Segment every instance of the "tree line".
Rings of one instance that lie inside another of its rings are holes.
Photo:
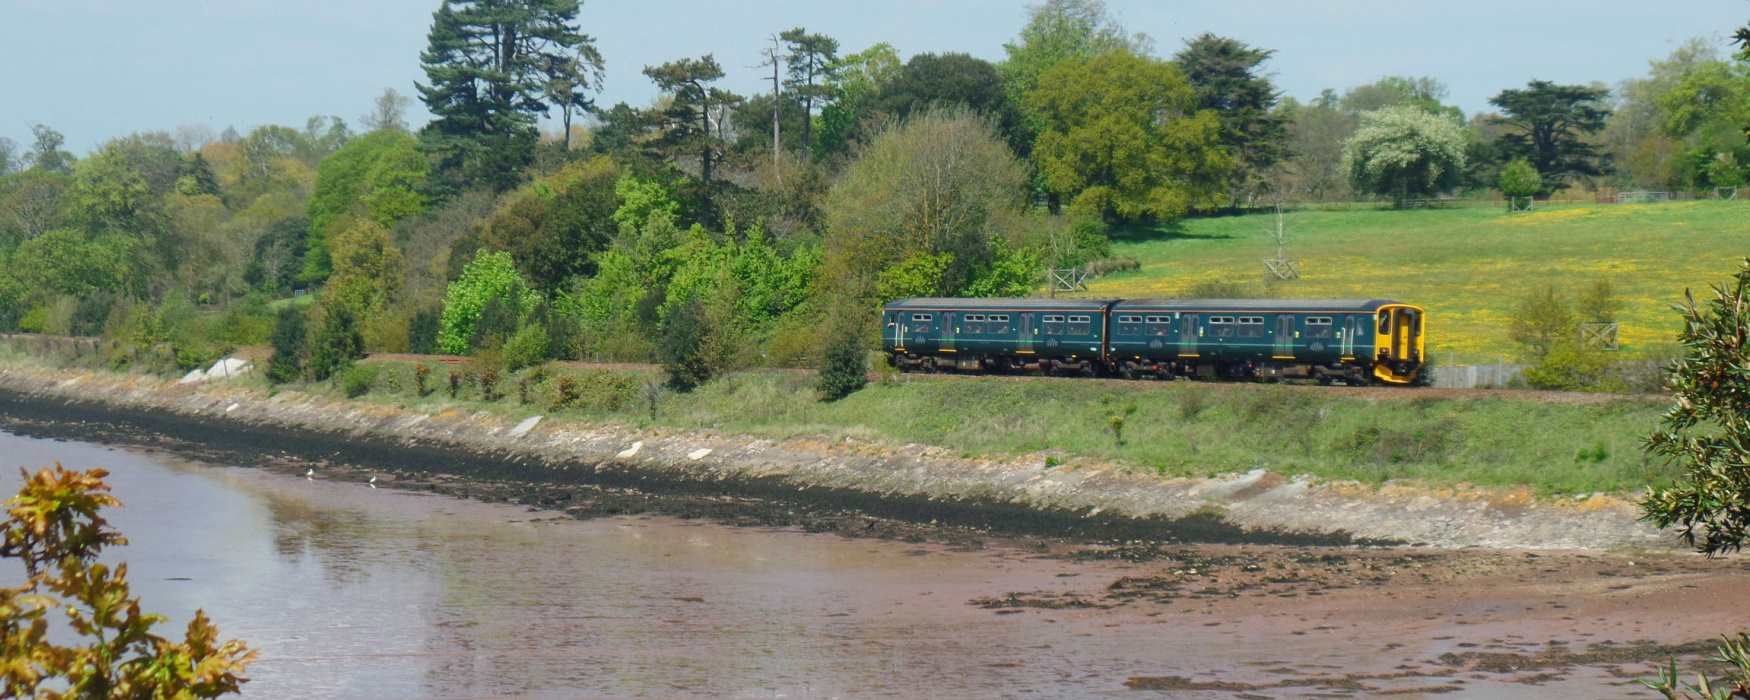
[[[873,305],[896,296],[1025,294],[1038,286],[1043,268],[1085,265],[1108,257],[1107,231],[1275,200],[1409,199],[1502,186],[1536,195],[1571,187],[1703,188],[1737,186],[1749,161],[1750,58],[1697,39],[1615,88],[1534,81],[1496,94],[1491,113],[1465,116],[1435,78],[1393,76],[1304,102],[1282,96],[1265,71],[1274,51],[1206,33],[1162,57],[1149,37],[1120,26],[1097,0],[1052,0],[1034,8],[997,63],[954,52],[902,56],[888,43],[848,51],[829,35],[797,26],[764,36],[770,89],[744,96],[721,87],[726,71],[709,53],[643,67],[663,96],[648,106],[597,104],[605,59],[580,23],[577,0],[444,0],[433,14],[414,94],[434,117],[424,126],[406,123],[411,97],[387,89],[352,126],[336,115],[216,134],[199,126],[129,135],[76,158],[50,126],[35,126],[28,149],[0,140],[0,329],[107,336],[128,341],[116,364],[154,360],[186,368],[239,344],[263,343],[294,312],[306,330],[298,373],[329,367],[314,348],[504,353],[513,364],[556,358],[649,360],[684,338],[714,371],[752,364],[810,364],[834,338],[868,338]]]

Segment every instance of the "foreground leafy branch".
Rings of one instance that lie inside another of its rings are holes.
[[[1685,304],[1679,307],[1686,320],[1679,338],[1685,354],[1671,366],[1668,383],[1676,402],[1663,418],[1661,426],[1645,440],[1647,451],[1685,469],[1685,480],[1670,488],[1656,489],[1642,502],[1643,518],[1665,528],[1676,524],[1684,541],[1710,557],[1739,550],[1750,532],[1750,260],[1746,260],[1730,288],[1716,285],[1707,305],[1698,305],[1693,295],[1686,292]],[[1671,700],[1750,698],[1750,634],[1741,634],[1737,640],[1726,638],[1715,659],[1731,668],[1727,677],[1716,684],[1700,673],[1694,684],[1681,683],[1675,659],[1659,669],[1657,678],[1641,682]]]
[[[1712,299],[1702,306],[1687,292],[1685,304],[1679,307],[1686,320],[1679,338],[1685,352],[1670,368],[1668,383],[1676,402],[1663,418],[1660,427],[1645,441],[1647,451],[1685,469],[1685,478],[1673,487],[1656,489],[1642,502],[1643,517],[1662,528],[1677,525],[1683,541],[1710,556],[1738,550],[1750,534],[1750,260],[1746,260],[1731,288],[1715,285]]]
[[[1750,634],[1741,634],[1737,640],[1725,638],[1714,659],[1732,667],[1731,675],[1719,684],[1715,684],[1704,675],[1698,673],[1694,685],[1680,681],[1678,667],[1674,659],[1666,666],[1659,668],[1657,679],[1641,680],[1642,684],[1661,693],[1667,700],[1726,700],[1750,698]]]
[[[72,471],[57,464],[34,475],[21,471],[26,480],[17,495],[8,501],[0,557],[20,560],[28,576],[23,586],[0,589],[0,696],[54,698],[211,698],[239,692],[244,670],[257,654],[238,640],[220,641],[219,632],[202,611],[197,611],[180,643],[151,633],[152,627],[167,618],[141,611],[140,601],[131,595],[125,563],[111,567],[96,561],[104,547],[126,544],[126,539],[108,525],[99,510],[120,505],[104,481],[106,470]],[[49,615],[62,612],[76,642],[64,646],[49,641]]]

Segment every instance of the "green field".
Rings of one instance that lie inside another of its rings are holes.
[[[1680,323],[1668,306],[1680,299],[1685,287],[1698,289],[1724,282],[1750,252],[1750,201],[1696,201],[1654,204],[1554,205],[1530,213],[1510,214],[1489,207],[1398,211],[1302,211],[1286,214],[1288,258],[1298,261],[1302,279],[1277,285],[1267,293],[1284,297],[1388,297],[1425,306],[1429,311],[1429,353],[1444,362],[1489,362],[1512,358],[1514,351],[1505,328],[1512,306],[1528,287],[1550,283],[1575,292],[1601,278],[1609,278],[1625,305],[1619,319],[1624,350],[1644,352],[1670,342]],[[1264,274],[1263,259],[1274,256],[1273,213],[1185,220],[1164,228],[1116,231],[1113,255],[1137,258],[1142,268],[1092,281],[1089,297],[1169,297],[1183,294],[1198,282],[1242,281],[1258,285]]]

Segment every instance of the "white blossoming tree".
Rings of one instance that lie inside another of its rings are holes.
[[[1465,165],[1464,147],[1465,139],[1461,126],[1448,119],[1412,106],[1395,106],[1362,114],[1360,127],[1344,144],[1343,166],[1356,190],[1391,196],[1395,206],[1402,207],[1412,198],[1432,196],[1455,186]]]

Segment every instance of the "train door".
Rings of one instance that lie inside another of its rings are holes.
[[[1035,354],[1034,346],[1038,336],[1037,313],[1020,313],[1019,317],[1018,340],[1016,345],[1018,354]]]
[[[1180,357],[1197,357],[1199,353],[1199,314],[1182,314],[1180,318],[1179,353]]]
[[[1295,316],[1290,314],[1277,314],[1274,336],[1273,358],[1278,359],[1293,359],[1295,342]]]
[[[1344,326],[1341,331],[1342,335],[1340,346],[1340,355],[1344,358],[1352,358],[1356,356],[1358,343],[1363,336],[1363,332],[1369,330],[1369,318],[1351,315],[1345,317]]]

